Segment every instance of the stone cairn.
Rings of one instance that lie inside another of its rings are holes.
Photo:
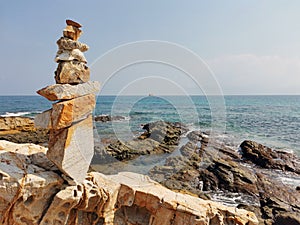
[[[58,51],[55,60],[58,64],[57,70],[55,72],[55,78],[56,84],[48,86],[42,89],[37,91],[37,93],[51,101],[56,101],[52,106],[52,108],[36,116],[35,121],[35,126],[41,128],[46,128],[50,129],[47,157],[66,175],[70,177],[78,183],[82,183],[89,168],[94,152],[93,127],[92,112],[95,106],[95,93],[99,91],[100,87],[99,82],[93,82],[89,81],[90,77],[90,71],[86,64],[87,62],[83,52],[87,51],[89,47],[85,44],[79,42],[78,40],[82,32],[80,24],[71,20],[66,20],[67,25],[63,32],[63,36],[57,41]]]

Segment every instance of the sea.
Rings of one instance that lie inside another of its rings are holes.
[[[253,140],[265,145],[274,149],[292,152],[300,156],[300,95],[291,95],[241,96],[214,96],[210,97],[202,96],[154,96],[150,94],[146,96],[97,96],[96,107],[93,113],[94,116],[105,115],[109,115],[113,116],[113,121],[104,123],[95,121],[94,126],[97,133],[96,138],[104,139],[115,138],[128,140],[137,136],[141,133],[143,124],[160,120],[174,122],[180,122],[184,124],[191,130],[199,130],[213,133],[219,135],[226,144],[236,148],[245,140]],[[52,103],[40,96],[0,96],[0,116],[19,116],[32,117],[50,108]]]

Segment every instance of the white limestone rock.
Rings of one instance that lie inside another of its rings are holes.
[[[49,169],[49,161],[45,156],[46,149],[40,146],[31,144],[17,144],[4,141],[0,141],[0,213],[0,224],[6,225],[15,224],[13,225],[26,224],[37,224],[41,218],[45,209],[47,208],[52,198],[61,187],[63,183],[63,179],[57,174]],[[41,154],[45,157],[37,156]]]
[[[96,81],[88,81],[88,82],[80,84],[75,85],[65,84],[57,84],[48,86],[37,91],[37,93],[51,101],[62,100],[67,100],[75,98],[89,94],[96,94],[100,89],[100,83]]]

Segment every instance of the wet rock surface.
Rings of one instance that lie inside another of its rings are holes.
[[[190,139],[180,150],[182,155],[170,158],[168,158],[162,166],[157,166],[150,170],[149,176],[170,189],[194,194],[205,199],[216,199],[218,193],[229,198],[236,196],[235,204],[240,208],[244,208],[249,210],[255,212],[261,224],[290,224],[298,224],[300,220],[300,194],[294,186],[284,184],[281,180],[274,177],[274,169],[281,169],[293,177],[300,179],[297,169],[298,157],[290,153],[277,152],[255,142],[244,142],[241,146],[242,152],[241,156],[237,150],[223,145],[206,134],[199,131],[193,131],[186,136]],[[245,154],[243,153],[245,146],[252,146],[254,150],[260,149],[260,154],[270,156],[270,165],[266,161],[264,168],[259,167],[250,160],[245,160]],[[262,151],[267,148],[268,155]],[[272,163],[273,161],[281,163]],[[279,158],[280,160],[273,160]]]
[[[259,166],[263,168],[276,169],[287,171],[296,172],[294,173],[300,174],[300,160],[294,154],[286,152],[273,150],[269,148],[266,146],[260,144],[253,141],[246,140],[240,145],[241,149],[242,155],[244,159],[250,161]]]
[[[123,116],[118,116],[102,115],[97,115],[99,116],[95,116],[94,119],[97,122],[105,122],[114,121],[125,120],[125,117]]]
[[[143,125],[143,130],[147,130],[137,138],[133,140],[124,142],[118,140],[112,143],[105,147],[105,152],[112,156],[118,160],[129,160],[137,158],[138,156],[145,155],[157,154],[170,153],[174,151],[179,142],[181,135],[187,131],[186,127],[179,123],[175,123],[159,121],[157,122],[151,123]]]

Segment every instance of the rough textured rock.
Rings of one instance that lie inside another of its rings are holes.
[[[39,128],[35,128],[34,125],[34,120],[30,118],[24,117],[0,117],[0,140],[6,140],[17,143],[29,143],[27,142],[38,144],[47,145],[48,139],[48,131],[47,129]]]
[[[84,63],[76,61],[62,61],[64,62],[60,62],[55,73],[55,80],[57,84],[78,84],[87,82],[90,78],[90,70]]]
[[[47,157],[54,163],[58,166],[57,167],[67,175],[71,177],[79,183],[83,181],[85,177],[92,159],[94,150],[93,127],[92,115],[87,118],[75,124],[70,127],[59,130],[51,130],[50,132],[49,149],[47,153]]]
[[[87,95],[70,100],[64,101],[59,102],[54,104],[51,113],[51,129],[56,129],[56,130],[68,127],[72,125],[72,124],[81,120],[88,117],[92,112],[95,106],[95,96],[92,94],[88,95]]]
[[[49,206],[51,199],[62,186],[64,180],[57,174],[49,169],[54,168],[53,164],[45,157],[45,148],[31,144],[19,145],[21,144],[15,144],[5,141],[0,141],[0,191],[0,223],[5,225],[16,224],[38,224],[44,212]]]
[[[5,132],[12,133],[16,131],[30,131],[34,130],[34,123],[32,119],[31,118],[23,117],[0,117],[0,134],[4,134]]]
[[[5,140],[17,143],[30,143],[39,144],[45,146],[49,145],[48,144],[49,136],[49,131],[45,129],[36,129],[38,130],[31,131],[27,131],[9,134],[1,134],[0,136],[0,140]]]
[[[180,136],[188,131],[188,130],[183,124],[179,123],[174,123],[162,121],[158,121],[156,122],[150,123],[143,125],[143,129],[146,130],[139,138],[140,139],[144,139],[149,138],[154,140],[162,144],[169,145],[178,145],[180,138]]]
[[[272,149],[253,141],[251,141],[245,140],[241,145],[242,154],[243,158],[244,158],[264,168],[279,169],[285,171],[289,171],[294,172],[300,174],[300,160],[293,154],[287,152],[272,150]]]
[[[75,60],[83,63],[87,63],[87,61],[83,53],[78,49],[74,49],[70,51],[68,50],[60,50],[55,59],[56,62],[65,61],[70,61]]]
[[[109,176],[94,172],[89,173],[82,184],[67,185],[56,171],[47,170],[43,165],[51,164],[45,156],[38,164],[33,155],[38,154],[45,154],[46,149],[32,144],[22,145],[14,144],[0,140],[0,171],[2,178],[0,182],[0,222],[5,225],[38,224],[70,224],[77,225],[81,224],[126,225],[132,224],[137,225],[146,225],[151,224],[162,225],[175,224],[186,225],[195,224],[208,225],[212,224],[221,225],[239,224],[244,225],[254,225],[259,224],[254,214],[246,210],[225,206],[219,203],[204,200],[185,194],[173,192],[153,181],[146,176],[127,172]]]
[[[51,101],[62,100],[67,100],[79,97],[84,95],[97,93],[100,89],[100,83],[96,81],[88,81],[88,82],[81,84],[76,85],[64,84],[57,84],[48,86],[37,91],[37,93]]]
[[[254,214],[246,211],[241,211],[235,208],[225,207],[223,205],[184,194],[173,192],[153,181],[146,176],[125,172],[117,175],[108,176],[108,178],[117,183],[121,183],[117,201],[118,209],[115,214],[114,224],[154,224],[158,225],[169,224],[200,224],[253,224],[257,224],[257,220]],[[243,216],[243,218],[236,218],[236,213]]]
[[[83,27],[82,26],[80,23],[73,21],[69,19],[67,19],[66,22],[67,25],[72,26],[79,28]]]
[[[84,53],[86,51],[90,48],[85,44],[81,43],[78,41],[71,40],[70,38],[62,37],[58,40],[57,39],[57,43],[59,50],[72,50],[77,49]]]
[[[185,133],[188,129],[179,123],[175,123],[159,121],[149,124],[145,124],[142,128],[146,130],[139,138],[126,142],[122,142],[118,140],[108,145],[105,150],[108,154],[119,160],[127,160],[134,159],[141,155],[157,154],[166,153],[170,153],[174,151],[179,142],[181,134]]]
[[[257,173],[258,179],[257,179],[259,191],[259,195],[261,210],[264,219],[265,217],[265,222],[274,223],[274,221],[279,220],[285,216],[283,215],[289,215],[296,219],[300,222],[300,193],[294,190],[290,187],[272,179],[272,177],[266,176],[260,173]]]
[[[62,190],[57,193],[54,198],[45,215],[44,215],[40,224],[44,225],[67,224],[68,220],[72,218],[71,210],[77,206],[82,198],[83,198],[83,187],[79,185],[77,186],[69,186]]]
[[[288,213],[284,213],[279,215],[275,218],[275,220],[274,225],[300,225],[300,216],[295,216],[294,214]]]
[[[208,139],[207,135],[200,132],[192,132],[187,135],[191,140],[180,148],[182,156],[171,157],[166,160],[163,166],[157,166],[150,170],[149,176],[153,179],[159,182],[168,188],[182,192],[192,193],[205,199],[214,198],[215,193],[222,191],[223,195],[230,197],[232,195],[239,195],[239,199],[231,202],[239,205],[239,207],[255,211],[261,224],[274,224],[276,220],[281,221],[284,215],[291,215],[290,221],[296,221],[300,219],[299,204],[300,194],[294,186],[284,184],[280,178],[284,175],[275,173],[272,169],[263,169],[252,164],[250,160],[246,164],[237,151],[212,140],[210,140],[210,147],[204,145],[204,138]],[[279,160],[281,166],[274,168],[279,168],[286,163],[288,165],[293,165],[290,161],[292,158],[296,163],[299,159],[294,155],[288,157],[284,157]],[[290,176],[299,180],[299,175],[294,172],[289,172]],[[272,168],[269,165],[264,168]]]
[[[118,116],[102,115],[97,115],[99,116],[95,116],[94,120],[97,122],[105,122],[114,121],[123,120],[126,118],[123,116]]]

